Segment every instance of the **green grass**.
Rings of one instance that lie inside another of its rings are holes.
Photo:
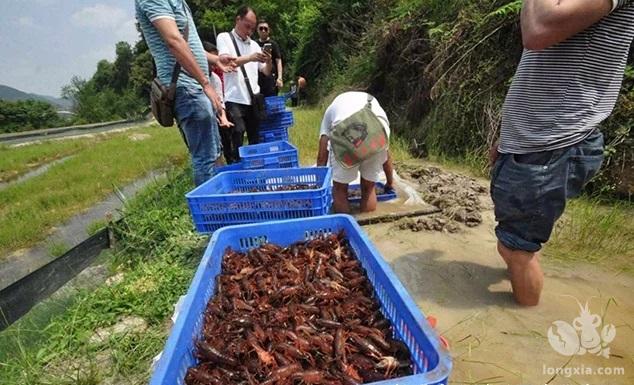
[[[182,164],[187,158],[187,153],[177,129],[169,129],[153,127],[136,129],[115,135],[106,140],[95,142],[78,152],[66,162],[52,166],[46,173],[20,183],[8,187],[0,192],[0,255],[4,255],[9,251],[30,246],[45,238],[50,229],[100,201],[113,191],[114,186],[122,186],[155,169],[168,167],[174,164]],[[134,134],[138,138],[142,133],[147,136],[142,140],[132,140]]]
[[[634,204],[613,202],[607,204],[595,199],[585,197],[580,199],[569,201],[564,215],[557,224],[551,239],[545,246],[544,255],[550,260],[567,265],[579,262],[589,263],[610,271],[634,273],[634,208]]]
[[[203,250],[203,238],[194,232],[183,195],[192,188],[189,170],[165,180],[155,183],[126,205],[125,222],[116,228],[119,240],[116,255],[111,260],[111,271],[124,273],[124,280],[116,285],[76,290],[64,298],[50,299],[39,305],[25,317],[0,334],[0,377],[3,385],[32,384],[95,384],[106,378],[122,384],[147,384],[152,358],[163,348],[169,327],[166,323],[179,296],[185,293]],[[147,323],[147,329],[141,333],[135,332],[111,336],[103,342],[89,342],[96,329],[112,326],[125,316],[142,317]]]
[[[87,232],[89,236],[91,236],[95,234],[100,230],[107,227],[108,225],[108,221],[104,219],[102,220],[98,220],[94,221],[87,226],[86,231]]]
[[[91,138],[42,142],[34,144],[12,147],[4,145],[0,145],[0,182],[8,182],[13,180],[33,169],[50,162],[74,154],[83,149],[99,141],[103,140],[106,136],[99,136]]]
[[[68,243],[63,241],[57,241],[59,242],[54,242],[48,245],[47,248],[50,255],[54,257],[59,257],[61,256],[69,250],[70,250],[70,247]]]

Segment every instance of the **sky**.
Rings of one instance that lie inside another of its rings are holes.
[[[98,62],[103,59],[113,61],[115,57],[115,44],[120,41],[127,41],[132,45],[140,38],[135,27],[134,0],[0,0],[0,83],[26,92],[59,97],[63,86],[69,83],[73,74],[86,79],[94,74]]]

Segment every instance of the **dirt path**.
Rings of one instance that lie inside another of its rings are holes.
[[[370,236],[425,314],[437,316],[439,323],[438,328],[450,342],[455,365],[449,383],[462,384],[523,384],[527,385],[550,384],[634,384],[634,278],[630,276],[616,276],[592,266],[576,266],[565,268],[549,264],[546,257],[544,263],[546,279],[541,304],[534,308],[518,308],[512,300],[504,263],[496,252],[496,241],[493,230],[495,225],[491,201],[485,193],[479,195],[482,223],[474,228],[461,225],[459,233],[402,230],[398,223],[379,224],[364,227]],[[588,300],[590,313],[601,316],[610,299],[615,300],[609,305],[603,324],[615,324],[616,336],[610,344],[610,359],[590,354],[576,355],[572,358],[557,353],[549,343],[548,330],[557,319],[570,324],[581,314],[574,296],[584,305]],[[624,374],[604,374],[609,371],[620,371],[622,367]],[[477,181],[486,186],[486,181]]]

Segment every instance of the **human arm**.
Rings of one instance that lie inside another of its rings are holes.
[[[321,135],[320,137],[318,154],[317,159],[317,166],[326,166],[327,164],[329,153],[328,149],[328,145],[329,139],[327,135]]]
[[[523,45],[528,50],[541,50],[562,42],[589,27],[611,12],[615,4],[612,0],[524,0],[521,13],[521,25]]]
[[[279,58],[277,60],[276,58],[277,73],[276,87],[281,88],[283,87],[283,69],[282,60],[283,59]]]
[[[158,18],[152,22],[166,44],[168,48],[182,68],[202,86],[204,92],[208,97],[217,111],[221,108],[221,103],[219,98],[209,81],[207,76],[198,64],[187,42],[182,35],[178,28],[175,20],[171,18]]]
[[[236,72],[236,57],[229,55],[221,55],[223,56],[213,54],[205,51],[207,59],[209,63],[217,66],[224,72]]]

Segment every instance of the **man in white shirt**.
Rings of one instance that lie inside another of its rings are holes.
[[[391,158],[387,147],[371,156],[350,167],[344,167],[340,159],[338,159],[331,142],[335,128],[354,114],[369,106],[373,115],[381,124],[388,141],[390,133],[389,121],[385,112],[376,99],[365,92],[346,92],[337,96],[326,110],[321,124],[320,133],[319,151],[317,161],[317,166],[324,166],[328,164],[332,167],[333,187],[333,208],[336,213],[349,213],[348,192],[348,185],[355,180],[360,172],[361,180],[361,212],[370,212],[376,209],[377,202],[375,184],[380,178],[381,172],[385,172],[387,182],[385,186],[386,190],[391,190],[393,181]]]
[[[271,55],[262,51],[259,45],[250,38],[256,28],[257,18],[253,9],[247,6],[243,6],[237,12],[235,25],[232,31],[219,34],[217,38],[217,45],[220,56],[236,56],[236,66],[244,66],[250,86],[254,94],[258,94],[260,90],[258,83],[258,73],[261,72],[267,76],[271,74],[272,66]],[[250,144],[257,144],[259,139],[258,135],[259,123],[253,107],[250,93],[242,70],[238,68],[237,72],[225,74],[224,80],[225,102],[229,118],[234,124],[231,134],[231,151],[226,151],[231,154],[230,159],[226,159],[228,164],[239,161],[238,149],[243,143],[244,134],[245,130]],[[236,51],[235,44],[240,51]]]

